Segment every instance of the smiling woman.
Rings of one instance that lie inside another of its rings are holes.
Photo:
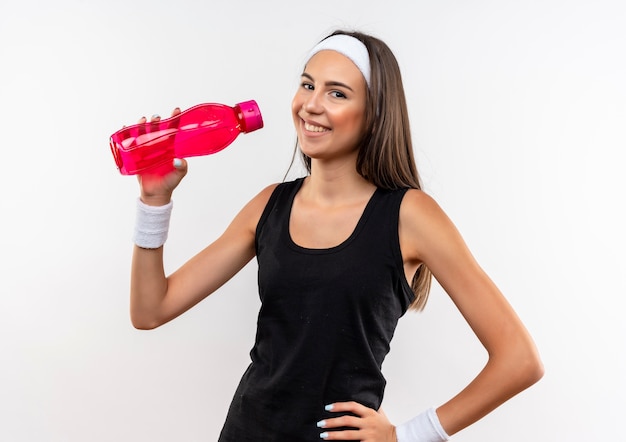
[[[327,162],[332,160],[347,161],[355,161],[359,145],[364,133],[367,87],[363,75],[352,61],[340,53],[328,49],[314,55],[309,61],[302,76],[302,83],[292,102],[292,111],[301,151],[308,157]]]
[[[131,313],[136,328],[152,329],[182,314],[222,286],[256,255],[258,263],[259,296],[262,302],[250,364],[235,393],[219,441],[224,442],[355,440],[370,442],[438,442],[463,429],[542,377],[542,366],[531,337],[501,293],[472,257],[459,232],[433,199],[421,190],[411,144],[408,116],[400,72],[394,56],[385,43],[369,35],[338,31],[313,48],[302,73],[302,81],[292,101],[292,113],[300,149],[308,171],[306,177],[266,187],[241,210],[222,235],[168,277],[163,271],[163,244],[166,238],[173,191],[187,173],[187,162],[177,158],[174,171],[165,177],[141,176],[137,231],[160,237],[159,243],[136,243],[132,262]],[[485,367],[466,388],[440,407],[428,409],[406,423],[394,426],[381,408],[386,382],[381,370],[399,319],[410,309],[424,308],[432,274],[436,276],[490,355]]]

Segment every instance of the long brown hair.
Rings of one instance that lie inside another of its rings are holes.
[[[367,92],[365,118],[367,130],[362,139],[357,158],[356,169],[359,174],[378,187],[386,189],[412,188],[422,190],[421,182],[417,169],[413,151],[407,105],[400,71],[396,58],[388,46],[378,38],[359,32],[337,30],[325,38],[339,34],[351,36],[361,41],[366,47],[369,53],[371,70],[369,87]],[[412,280],[411,287],[416,296],[409,308],[418,311],[424,309],[431,286],[432,274],[424,264],[420,264]],[[300,151],[303,162],[309,175],[311,171],[311,158]]]

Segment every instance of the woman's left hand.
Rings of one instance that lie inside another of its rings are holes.
[[[395,428],[384,414],[382,408],[378,411],[367,407],[356,402],[338,402],[331,405],[327,410],[333,413],[338,413],[349,412],[356,416],[348,415],[326,419],[317,425],[324,430],[329,430],[340,427],[351,427],[356,429],[351,430],[333,431],[323,431],[320,435],[321,439],[326,440],[357,440],[363,442],[397,442]]]

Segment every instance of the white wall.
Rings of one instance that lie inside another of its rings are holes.
[[[248,361],[258,306],[254,262],[216,294],[174,322],[150,333],[133,330],[128,317],[128,286],[136,181],[118,174],[108,147],[108,135],[139,117],[208,101],[227,103],[257,99],[267,127],[242,138],[216,156],[190,159],[190,173],[178,190],[165,264],[170,272],[218,235],[238,209],[265,185],[282,179],[288,165],[295,136],[291,125],[290,102],[306,50],[335,27],[357,28],[378,35],[394,49],[403,71],[419,165],[427,189],[453,218],[482,265],[506,294],[535,338],[547,368],[545,379],[454,439],[458,441],[613,441],[626,406],[626,328],[621,305],[626,291],[625,275],[624,152],[626,145],[626,5],[620,0],[441,1],[319,0],[315,2],[274,1],[32,1],[0,0],[0,142],[2,153],[0,255],[0,441],[215,441],[237,382]],[[427,312],[403,317],[384,368],[389,381],[384,407],[395,423],[450,398],[477,373],[486,356],[445,294],[435,286]]]

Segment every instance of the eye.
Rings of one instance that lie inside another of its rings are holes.
[[[302,88],[306,90],[314,90],[314,86],[311,83],[307,82],[302,82],[301,85]]]
[[[347,98],[345,94],[343,92],[339,91],[332,91],[331,94],[334,98]]]

